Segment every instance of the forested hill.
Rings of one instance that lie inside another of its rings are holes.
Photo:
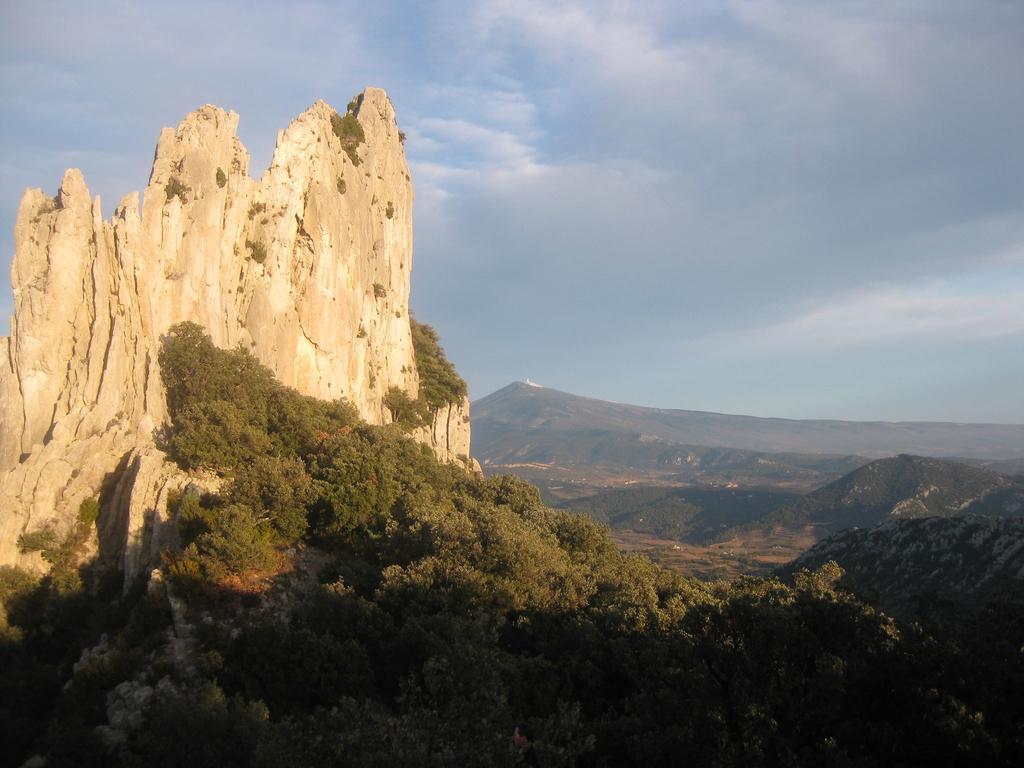
[[[901,455],[872,462],[768,515],[763,523],[787,525],[821,524],[835,531],[855,526],[868,527],[892,518],[948,517],[965,514],[996,516],[1024,516],[1024,480],[960,463],[917,456]]]
[[[968,424],[933,422],[867,422],[768,418],[637,406],[596,400],[518,381],[472,403],[474,451],[482,463],[508,464],[512,461],[558,460],[558,456],[536,459],[545,453],[548,442],[577,434],[585,439],[588,433],[643,436],[649,439],[678,445],[718,447],[777,453],[859,455],[874,458],[903,453],[932,456],[992,459],[1016,459],[1024,456],[1024,425]]]
[[[947,518],[891,519],[873,528],[847,530],[819,543],[785,569],[791,574],[801,568],[817,568],[831,561],[837,562],[846,573],[845,583],[861,595],[896,615],[912,618],[951,611],[972,613],[991,599],[1016,595],[1018,600],[1024,599],[1024,518],[991,518],[970,515]]]

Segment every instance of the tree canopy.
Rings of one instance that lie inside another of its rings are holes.
[[[1024,611],[1012,604],[992,605],[977,618],[938,625],[902,624],[841,589],[842,572],[833,563],[785,582],[772,578],[704,584],[661,569],[643,557],[620,555],[603,528],[581,516],[545,508],[535,488],[511,476],[485,478],[442,463],[395,428],[360,424],[346,405],[307,399],[281,386],[246,351],[216,349],[199,328],[180,325],[166,338],[160,360],[171,412],[169,448],[182,465],[215,471],[225,479],[217,495],[182,494],[172,500],[183,547],[164,556],[173,587],[184,596],[193,630],[190,674],[182,674],[167,643],[166,603],[156,595],[116,599],[88,590],[62,595],[11,570],[0,570],[0,596],[6,613],[0,703],[29,701],[3,733],[21,761],[35,749],[59,764],[234,766],[694,765],[1016,765],[1023,759]],[[140,722],[122,741],[105,742],[94,728],[107,723],[107,696],[123,680],[150,687]],[[102,626],[84,623],[73,642],[52,632],[80,615],[68,601],[112,606]],[[107,650],[76,666],[74,662],[102,628],[108,635]]]

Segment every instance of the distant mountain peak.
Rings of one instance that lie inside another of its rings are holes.
[[[630,405],[573,394],[542,386],[528,380],[515,382],[474,402],[474,433],[484,437],[474,443],[479,454],[487,455],[489,435],[497,439],[505,429],[529,430],[531,445],[551,433],[560,438],[570,434],[605,432],[620,435],[653,435],[668,443],[693,446],[707,446],[774,453],[787,452],[811,454],[858,455],[869,459],[903,455],[1009,460],[1024,457],[1024,425],[994,424],[967,425],[938,422],[869,422],[781,419]]]

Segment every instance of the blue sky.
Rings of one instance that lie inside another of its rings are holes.
[[[256,175],[267,166],[278,129],[319,97],[341,106],[366,85],[385,87],[396,105],[417,192],[413,309],[436,328],[476,398],[523,377],[560,389],[624,402],[772,416],[1024,422],[1024,5],[1017,0],[849,2],[544,2],[414,3],[36,2],[0,5],[0,217],[5,259],[13,253],[12,225],[25,187],[55,191],[64,167],[79,166],[108,213],[122,195],[145,185],[158,132],[207,101],[236,110]],[[11,311],[7,272],[0,284],[0,311]]]

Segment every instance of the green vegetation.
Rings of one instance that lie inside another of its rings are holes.
[[[678,488],[658,486],[637,486],[605,492],[563,503],[560,508],[581,512],[617,530],[629,530],[700,545],[714,541],[731,532],[738,526],[760,519],[782,506],[799,498],[796,494],[779,491],[715,488]]]
[[[41,577],[11,566],[0,566],[0,735],[5,765],[19,765],[37,749],[49,754],[51,765],[92,765],[86,755],[102,755],[102,747],[92,729],[105,719],[106,693],[116,684],[137,675],[147,652],[164,640],[166,608],[141,596],[138,590],[122,601],[119,580],[97,560],[84,562],[99,510],[98,499],[88,499],[81,504],[76,525],[63,541],[46,535],[42,552],[50,571]],[[103,633],[109,633],[105,654],[83,661],[82,650],[96,645]]]
[[[387,394],[384,402],[390,413],[394,422],[406,429],[414,429],[431,423],[437,411],[446,405],[459,403],[467,392],[466,385],[445,355],[435,329],[411,319],[412,338],[417,369],[419,374],[419,391],[416,399],[412,399],[400,388],[392,387]]]
[[[826,524],[834,531],[854,526],[870,527],[890,518],[894,509],[899,508],[901,518],[945,517],[972,514],[999,516],[1015,513],[1016,507],[1011,496],[1024,493],[1024,482],[984,469],[957,462],[906,454],[874,461],[806,495],[769,516],[761,523],[765,526],[784,525]]]
[[[331,118],[331,124],[333,132],[340,142],[343,150],[348,156],[354,166],[359,166],[361,161],[358,155],[358,146],[365,141],[365,133],[349,103],[350,109],[343,117],[335,113]]]
[[[416,363],[420,378],[420,398],[424,400],[430,408],[435,410],[449,404],[459,403],[467,394],[466,384],[446,357],[440,343],[438,334],[432,327],[410,318],[410,323]]]
[[[217,469],[222,467],[255,466],[259,459],[267,456],[287,458],[308,450],[324,435],[352,426],[356,423],[355,409],[341,401],[328,403],[300,395],[278,383],[270,372],[244,349],[228,351],[217,349],[199,325],[184,323],[171,329],[158,359],[165,383],[172,428],[168,446],[178,462],[186,469]]]
[[[373,292],[375,298],[384,298],[387,294],[386,288],[380,282],[374,282],[373,285]]]
[[[392,219],[394,215],[395,211],[393,204],[390,200],[387,204],[385,214],[388,219]]]
[[[347,187],[346,183],[343,177],[339,175],[337,181],[337,189],[340,194],[345,194]]]
[[[431,423],[432,414],[424,400],[410,398],[404,390],[396,387],[391,387],[384,399],[384,404],[388,408],[393,421],[408,428],[414,428]]]
[[[221,167],[216,168],[216,181],[218,188],[222,188],[226,185],[227,181],[227,176]]]
[[[785,570],[818,567],[827,559],[839,562],[846,573],[843,584],[858,594],[865,595],[891,615],[911,620],[924,615],[965,615],[1005,591],[1021,591],[1020,574],[1024,569],[1024,517],[999,518],[965,515],[948,517],[899,518],[871,528],[852,528],[830,537],[800,554],[796,562],[786,565]]]
[[[84,549],[99,516],[100,508],[98,499],[90,498],[81,502],[75,526],[62,541],[51,528],[45,528],[20,535],[17,543],[21,553],[40,552],[43,559],[51,565],[50,580],[57,593],[64,594],[74,592],[82,588],[77,568]]]
[[[404,145],[404,144],[406,140],[406,134],[402,131],[401,130],[398,132],[398,136],[400,143]]]
[[[247,240],[245,244],[250,252],[250,258],[261,265],[265,262],[267,255],[266,245],[261,241],[255,241]]]
[[[173,500],[183,547],[163,556],[194,627],[193,671],[185,673],[166,660],[167,610],[159,592],[126,600],[60,594],[14,569],[0,569],[0,597],[9,624],[0,649],[0,736],[15,765],[37,751],[53,765],[192,766],[481,766],[776,765],[1018,765],[1023,757],[1024,605],[1008,599],[985,608],[975,620],[902,625],[842,589],[843,573],[833,564],[795,574],[790,584],[771,578],[709,584],[684,579],[641,558],[620,556],[602,528],[581,516],[545,508],[536,489],[513,477],[485,478],[443,463],[396,428],[363,425],[346,404],[304,397],[282,386],[244,350],[218,350],[200,328],[184,323],[169,332],[159,358],[170,414],[167,448],[183,467],[211,469],[224,479],[217,495],[182,494]],[[107,746],[93,730],[106,722],[107,694],[129,679],[155,688],[125,739]],[[101,631],[108,633],[110,651],[72,667]],[[512,742],[517,723],[530,742]]]
[[[17,544],[20,552],[24,553],[50,550],[57,544],[58,540],[57,534],[53,530],[47,529],[41,529],[21,534],[18,538]]]
[[[187,202],[187,195],[192,189],[175,177],[171,177],[165,186],[165,191],[167,202],[177,196],[183,205]]]
[[[98,498],[88,498],[82,501],[79,507],[78,522],[83,525],[90,526],[97,522],[100,512],[100,503]]]
[[[250,207],[248,211],[248,218],[251,220],[255,218],[255,216],[266,211],[266,203],[254,203]]]

